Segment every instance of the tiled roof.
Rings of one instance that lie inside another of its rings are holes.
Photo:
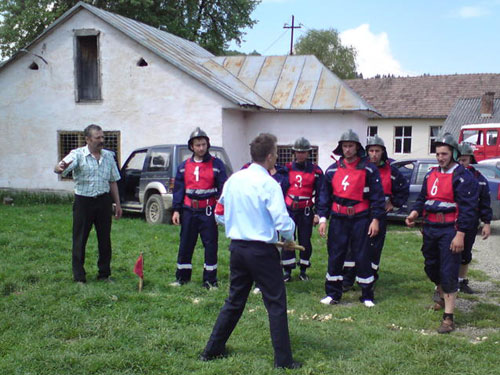
[[[476,124],[496,123],[500,123],[500,99],[494,99],[493,109],[493,113],[491,117],[482,117],[480,113],[481,102],[481,98],[462,98],[457,101],[443,125],[443,131],[449,132],[458,138],[461,126],[465,125]]]
[[[453,75],[375,78],[348,80],[344,81],[384,117],[389,118],[446,118],[453,107],[457,99],[467,97],[479,97],[488,91],[495,92],[500,96],[500,74],[457,74]]]

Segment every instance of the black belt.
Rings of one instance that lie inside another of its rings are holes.
[[[93,196],[86,196],[75,194],[75,196],[80,198],[87,199],[98,199],[107,196],[109,196],[109,191],[108,193],[104,193],[99,195]]]

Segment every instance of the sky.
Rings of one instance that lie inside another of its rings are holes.
[[[414,76],[425,74],[438,75],[447,74],[488,73],[500,73],[500,0],[465,1],[459,0],[352,0],[348,1],[332,0],[262,0],[252,14],[252,18],[259,22],[251,29],[245,29],[244,42],[239,46],[234,43],[228,48],[248,53],[255,50],[263,55],[285,55],[289,53],[291,36],[290,29],[283,29],[284,24],[291,25],[292,15],[295,15],[295,25],[302,27],[294,30],[294,41],[310,29],[336,29],[339,33],[343,44],[353,46],[357,52],[357,71],[367,78],[377,75]]]

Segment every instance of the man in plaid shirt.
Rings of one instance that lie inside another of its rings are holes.
[[[91,124],[85,128],[84,133],[87,145],[73,150],[55,166],[54,172],[65,176],[72,172],[75,183],[75,198],[73,208],[73,231],[72,264],[74,282],[86,283],[86,273],[84,268],[85,254],[85,249],[89,233],[94,224],[98,241],[98,272],[97,279],[110,281],[111,245],[110,233],[111,229],[112,202],[116,203],[115,218],[119,219],[122,214],[117,184],[120,177],[113,152],[103,149],[104,143],[104,136],[101,126]]]

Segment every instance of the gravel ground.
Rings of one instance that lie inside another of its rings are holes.
[[[491,236],[486,240],[482,240],[480,235],[477,236],[473,248],[473,262],[470,267],[473,269],[481,270],[494,280],[500,281],[500,221],[493,221],[491,225]]]

